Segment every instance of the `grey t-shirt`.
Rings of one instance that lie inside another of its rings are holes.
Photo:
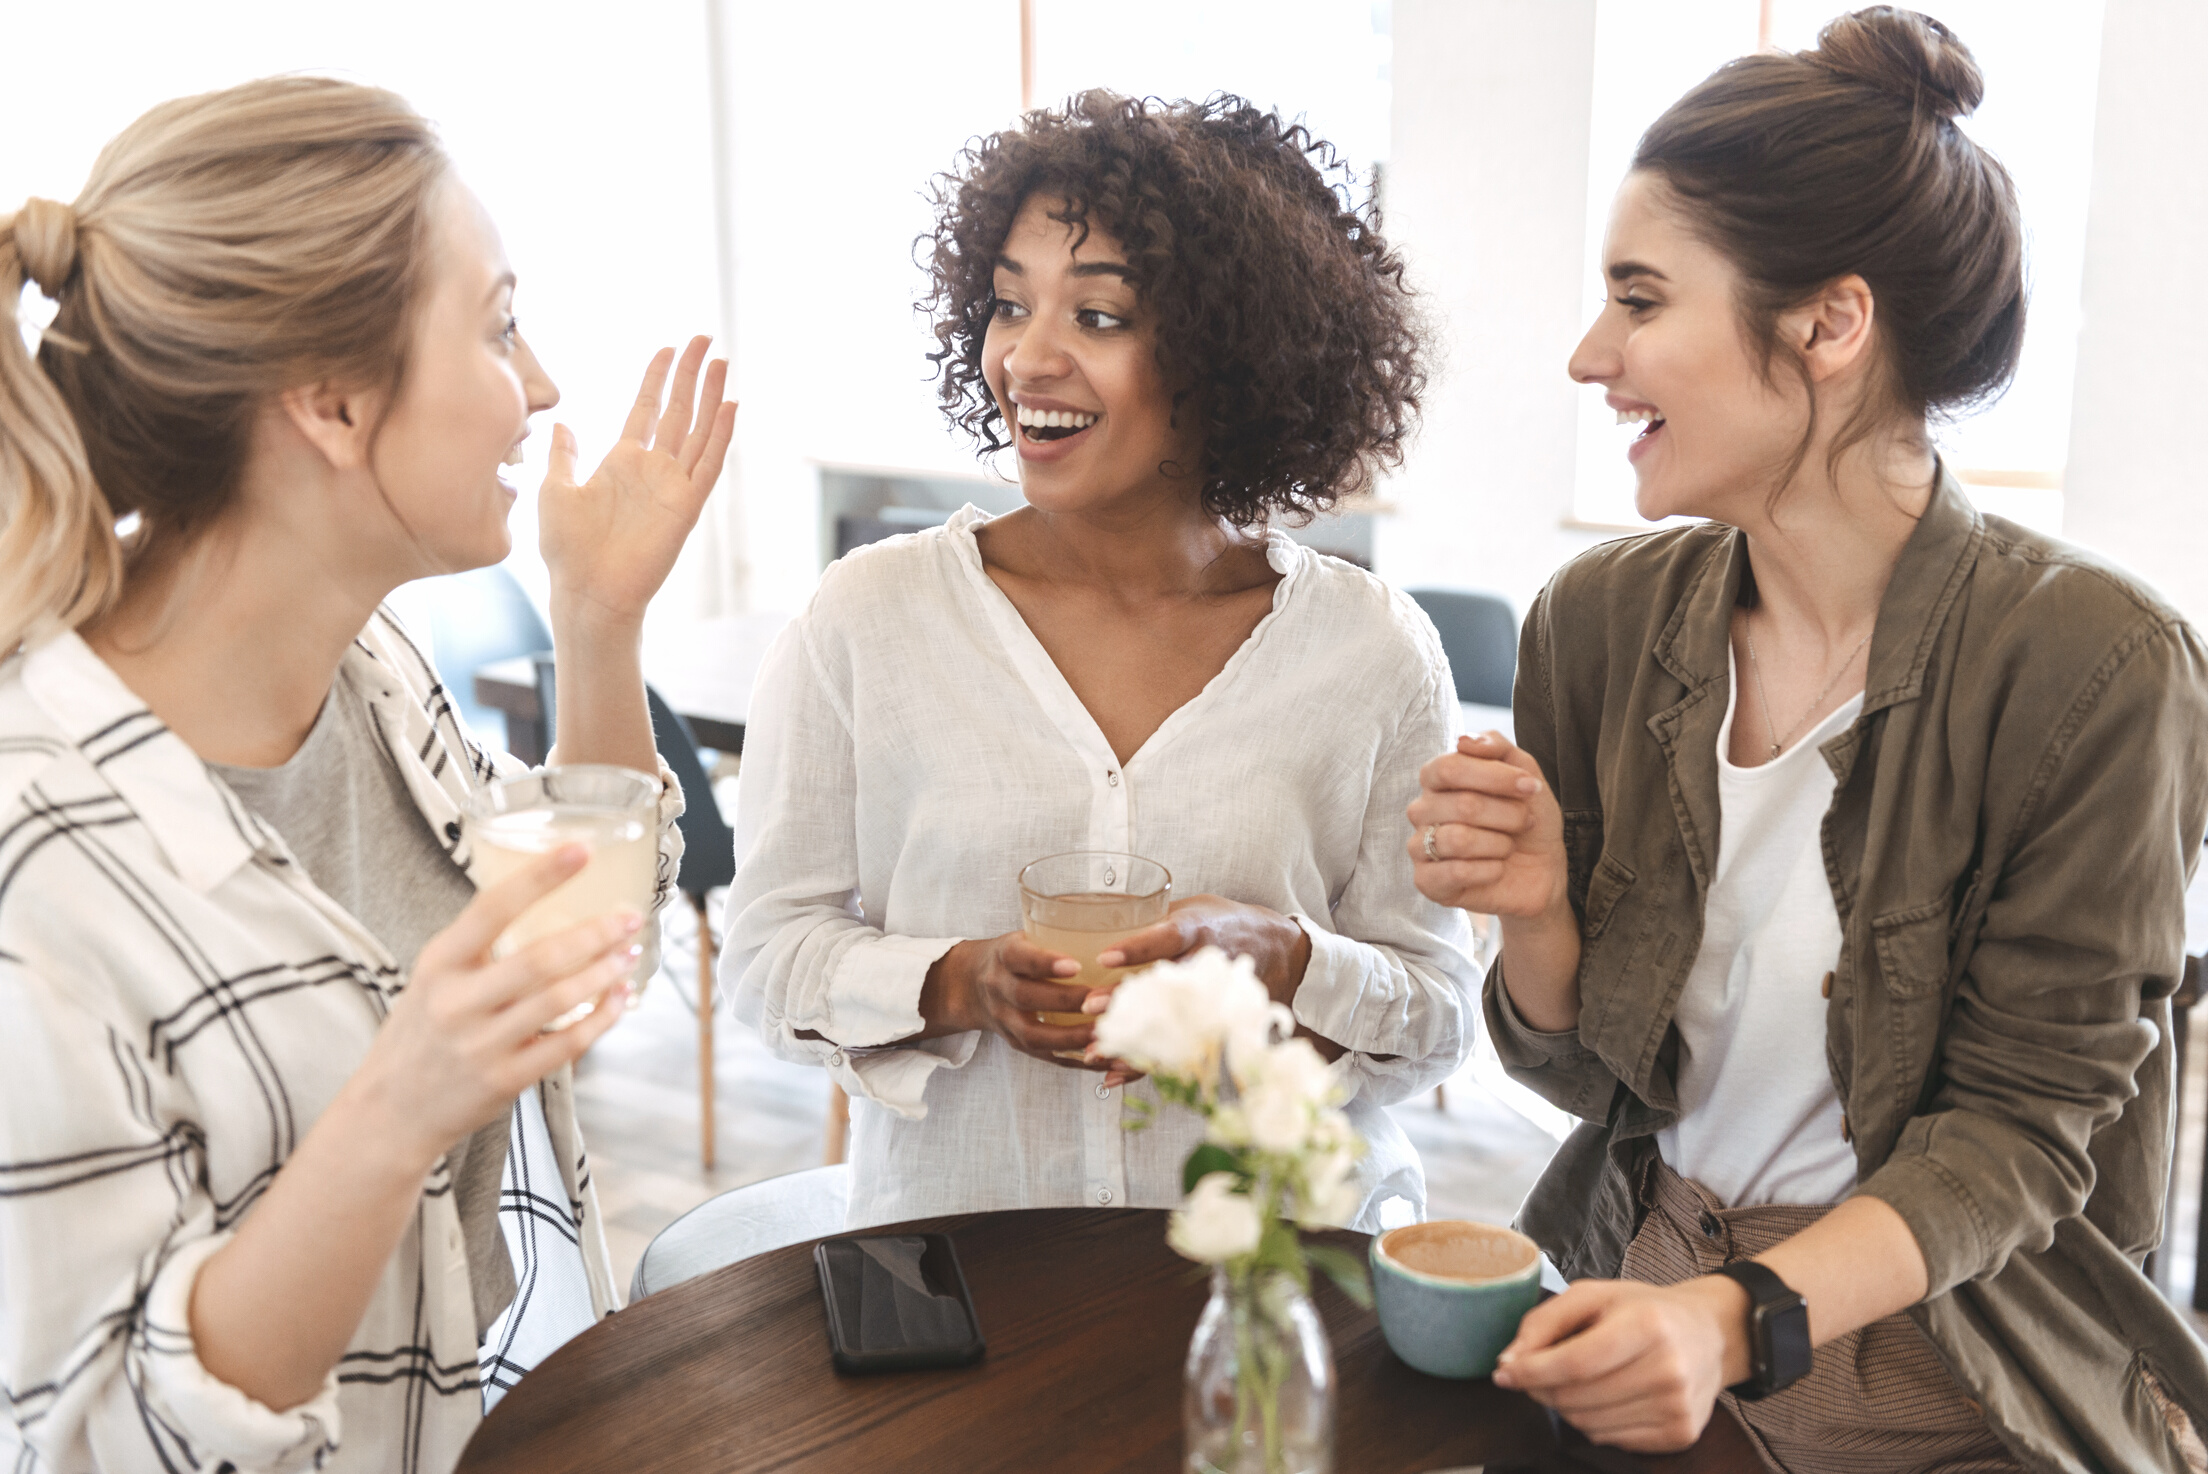
[[[377,733],[366,700],[340,676],[305,742],[286,764],[266,769],[210,765],[239,798],[280,834],[314,885],[349,912],[406,968],[424,944],[453,920],[473,896],[475,887],[438,842]],[[514,1298],[517,1285],[497,1214],[508,1142],[509,1120],[503,1116],[462,1141],[450,1154],[456,1203],[464,1234],[479,1337]]]

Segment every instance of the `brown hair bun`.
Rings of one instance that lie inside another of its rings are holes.
[[[1816,48],[1802,55],[1842,75],[1888,92],[1947,120],[1970,114],[1984,99],[1983,75],[1968,47],[1938,20],[1915,11],[1891,6],[1874,6],[1836,17],[1820,32]]]
[[[1776,360],[1807,371],[1777,337],[1778,315],[1847,275],[1860,275],[1873,291],[1887,380],[1835,434],[1829,454],[1887,430],[1920,439],[1931,417],[1953,418],[1998,397],[2016,373],[2026,316],[2022,221],[2013,182],[1998,161],[1951,120],[1981,100],[1983,79],[1968,49],[1939,23],[1914,12],[1881,6],[1840,17],[1826,26],[1816,49],[1799,53],[1763,52],[1730,61],[1667,109],[1641,138],[1633,168],[1658,175],[1696,230],[1740,269],[1742,319],[1767,368]],[[1811,428],[1781,482],[1791,479],[1814,436],[1816,407],[1812,391]]]

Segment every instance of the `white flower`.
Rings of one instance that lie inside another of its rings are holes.
[[[1359,1207],[1359,1197],[1350,1179],[1361,1144],[1339,1110],[1322,1111],[1314,1121],[1303,1166],[1298,1218],[1307,1224],[1344,1227]]]
[[[1185,961],[1162,961],[1120,983],[1096,1028],[1098,1052],[1149,1072],[1191,1080],[1209,1092],[1229,1038],[1247,1039],[1270,1027],[1276,1009],[1249,958],[1230,959],[1216,948],[1204,947]]]
[[[1246,1061],[1236,1077],[1247,1093],[1256,1090],[1278,1091],[1320,1109],[1338,1104],[1341,1092],[1338,1067],[1327,1063],[1308,1039],[1293,1038],[1271,1045]]]
[[[1278,1154],[1290,1154],[1303,1150],[1311,1122],[1312,1109],[1308,1102],[1289,1088],[1283,1088],[1268,1081],[1245,1091],[1241,1098],[1241,1107],[1246,1119],[1250,1142],[1261,1151]]]
[[[1234,1148],[1250,1145],[1251,1139],[1249,1123],[1241,1107],[1233,1104],[1222,1104],[1213,1109],[1206,1132],[1206,1140],[1218,1145]]]
[[[1302,1205],[1297,1217],[1299,1222],[1312,1227],[1335,1228],[1348,1227],[1362,1204],[1355,1183],[1345,1178],[1323,1197],[1315,1197],[1312,1202]]]
[[[1182,1206],[1169,1217],[1168,1244],[1184,1256],[1203,1263],[1217,1263],[1255,1252],[1263,1230],[1258,1208],[1248,1196],[1236,1190],[1234,1174],[1216,1171],[1201,1178]]]

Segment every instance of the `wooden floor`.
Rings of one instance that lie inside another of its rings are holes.
[[[619,1284],[624,1287],[650,1238],[674,1218],[718,1191],[820,1163],[828,1085],[824,1071],[780,1061],[723,1007],[716,1018],[719,1150],[716,1170],[704,1172],[698,1156],[695,1022],[688,993],[695,970],[690,912],[678,904],[666,913],[665,963],[633,1014],[600,1040],[577,1070],[577,1099]],[[1462,1074],[1447,1087],[1447,1111],[1436,1110],[1432,1094],[1394,1110],[1427,1165],[1431,1215],[1507,1222],[1551,1153],[1553,1138]]]

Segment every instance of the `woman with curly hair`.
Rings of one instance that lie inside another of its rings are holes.
[[[944,412],[989,451],[1015,446],[1026,507],[997,518],[967,507],[946,526],[863,549],[834,566],[761,669],[743,769],[727,972],[741,1011],[785,1057],[820,1064],[854,1097],[852,1222],[1049,1205],[1171,1206],[1199,1123],[1169,1115],[1140,1135],[1122,1131],[1124,1093],[1153,1091],[1088,1051],[1094,1027],[1042,1021],[1103,1000],[1065,982],[1079,966],[1022,936],[1015,876],[1028,860],[1082,848],[1138,852],[1168,867],[1178,897],[1168,919],[1101,957],[1106,966],[1134,966],[1212,945],[1247,956],[1322,1053],[1347,1060],[1351,1115],[1370,1144],[1345,1215],[1370,1226],[1389,1195],[1424,1202],[1417,1156],[1380,1107],[1430,1087],[1457,1068],[1473,1037],[1466,918],[1417,894],[1400,833],[1422,759],[1456,730],[1453,684],[1433,631],[1407,600],[1361,570],[1307,550],[1265,523],[1327,509],[1398,459],[1421,393],[1420,344],[1399,259],[1325,178],[1329,147],[1234,97],[1171,105],[1092,92],[979,142],[939,184],[931,269]]]

